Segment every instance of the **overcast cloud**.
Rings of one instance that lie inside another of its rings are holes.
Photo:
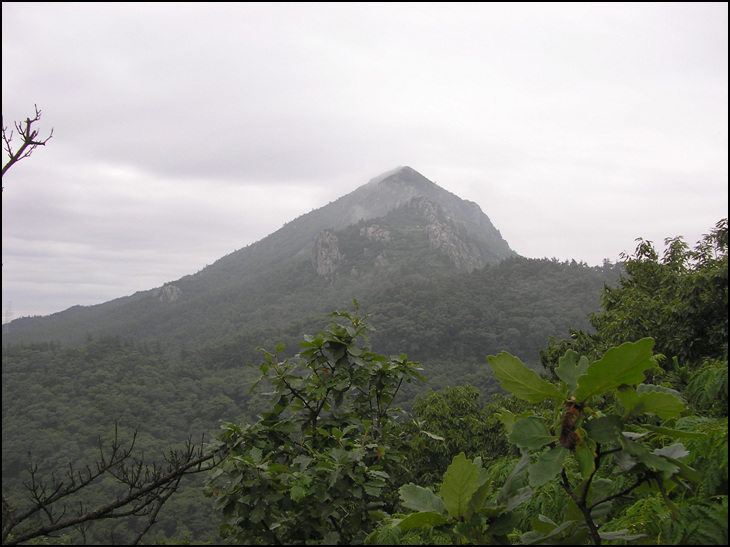
[[[34,103],[42,110],[41,136],[55,130],[47,146],[11,168],[3,181],[2,286],[4,318],[53,313],[77,304],[91,305],[156,287],[197,271],[225,255],[261,239],[295,217],[321,207],[396,166],[408,165],[449,191],[478,204],[516,252],[526,257],[572,259],[595,265],[633,251],[640,236],[663,248],[664,237],[683,236],[691,246],[728,213],[728,3],[464,3],[335,3],[51,4],[2,2],[2,111],[6,127],[33,114]]]

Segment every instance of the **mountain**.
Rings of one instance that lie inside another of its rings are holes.
[[[3,493],[9,500],[26,498],[28,454],[44,477],[96,461],[100,436],[106,443],[118,428],[122,439],[138,432],[136,449],[149,458],[183,444],[189,439],[217,437],[221,422],[252,423],[273,403],[267,386],[257,383],[257,365],[262,362],[261,347],[284,359],[299,351],[303,336],[325,328],[333,310],[352,312],[355,297],[370,327],[367,343],[379,355],[402,355],[419,362],[425,381],[399,387],[397,406],[408,409],[427,391],[469,384],[485,397],[502,392],[485,358],[506,351],[538,370],[541,350],[552,335],[560,340],[570,335],[570,328],[588,329],[588,314],[599,311],[601,290],[617,280],[622,268],[520,257],[513,252],[478,206],[449,193],[410,168],[402,167],[384,174],[331,203],[294,220],[258,242],[227,255],[201,271],[156,288],[91,307],[77,306],[47,317],[22,318],[12,322],[3,337],[3,422],[2,467]],[[167,538],[189,538],[192,543],[219,543],[217,519],[210,517],[210,499],[203,497],[200,478],[185,481],[156,518]],[[135,526],[113,520],[95,524],[83,541],[101,545],[113,536],[115,544],[133,542]],[[84,504],[108,503],[105,483],[98,484],[103,493],[84,491]]]
[[[89,338],[112,334],[177,348],[193,348],[239,332],[290,324],[294,319],[328,312],[355,299],[408,281],[431,280],[478,269],[516,255],[477,204],[464,200],[440,187],[409,167],[398,167],[371,180],[350,193],[292,221],[260,241],[227,255],[199,272],[150,290],[94,306],[77,306],[49,316],[17,319],[8,325],[2,341],[7,344],[53,341],[74,345]]]

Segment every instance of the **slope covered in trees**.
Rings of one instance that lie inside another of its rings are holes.
[[[289,357],[298,350],[303,335],[327,327],[327,314],[298,319],[283,328],[265,328],[232,336],[217,343],[190,350],[180,348],[173,354],[159,344],[147,344],[114,336],[88,339],[81,346],[67,347],[54,343],[4,346],[3,351],[3,473],[4,486],[16,496],[23,492],[19,481],[27,467],[29,451],[43,473],[65,469],[69,460],[78,466],[95,460],[99,435],[106,440],[112,439],[115,420],[124,439],[137,430],[136,448],[149,456],[163,452],[167,446],[181,446],[190,435],[195,439],[216,433],[221,418],[228,421],[253,420],[271,401],[259,392],[249,393],[255,374],[247,364],[261,361],[258,345],[270,349],[283,342]],[[438,283],[426,280],[397,285],[361,303],[362,312],[371,312],[370,324],[375,328],[370,338],[376,351],[385,355],[407,352],[420,360],[426,382],[405,386],[399,395],[400,405],[409,409],[416,394],[469,382],[487,394],[498,390],[483,356],[500,349],[506,341],[502,333],[507,332],[512,336],[508,348],[536,364],[539,349],[549,336],[566,336],[569,326],[587,327],[587,314],[598,309],[598,299],[604,283],[614,283],[621,270],[617,265],[597,268],[551,260],[510,259],[498,265],[455,276]],[[158,517],[161,529],[171,536],[188,533],[201,539],[214,537],[215,526],[198,518],[179,520],[174,514],[208,507],[199,490],[183,486],[183,495],[173,497]],[[99,541],[108,541],[109,529],[105,527],[95,536],[96,525],[90,534]],[[531,334],[522,338],[513,332],[520,327]],[[114,537],[125,537],[119,529]]]
[[[697,248],[677,253],[677,243],[661,260],[646,241],[626,263],[626,275],[603,291],[602,308],[589,306],[590,322],[575,323],[570,315],[582,299],[570,300],[600,270],[552,261],[512,260],[455,278],[449,284],[424,282],[390,289],[381,301],[359,302],[375,329],[365,347],[359,341],[364,325],[358,315],[338,314],[332,327],[325,316],[235,337],[225,342],[175,357],[118,339],[92,340],[77,348],[14,346],[3,349],[3,490],[11,500],[23,495],[18,476],[26,449],[40,455],[49,470],[63,469],[64,461],[87,462],[99,428],[108,434],[113,413],[123,415],[125,432],[138,427],[141,446],[148,454],[183,441],[186,435],[215,430],[218,419],[226,420],[225,432],[212,447],[226,458],[209,479],[205,492],[214,499],[228,537],[263,540],[431,543],[469,541],[605,542],[676,543],[726,544],[727,538],[727,221],[723,221]],[[215,541],[215,518],[196,487],[180,490],[160,512],[157,533]],[[566,328],[545,329],[556,338],[539,355],[540,344],[528,336],[541,323],[528,311],[555,310],[542,318],[553,327],[568,316]],[[95,541],[108,542],[112,530],[117,541],[137,531],[125,520],[114,528],[95,526],[88,533]],[[609,360],[627,371],[627,379],[605,384],[603,372],[589,372]],[[400,383],[414,360],[427,382]],[[251,496],[255,492],[277,518],[268,522]],[[479,396],[496,392],[493,370],[504,391],[482,400]],[[259,374],[265,382],[249,396],[248,392]],[[533,452],[533,460],[519,460],[520,449]],[[535,436],[531,427],[539,421],[545,434]],[[551,278],[564,289],[551,294]],[[510,346],[510,334],[525,343]],[[486,355],[501,356],[488,367]],[[535,372],[542,357],[544,378]],[[399,419],[398,406],[411,411]],[[256,372],[243,364],[261,363]],[[482,282],[472,291],[468,279]],[[298,426],[303,416],[311,430]],[[421,391],[404,389],[421,383]],[[401,313],[387,311],[402,304]],[[63,435],[65,423],[75,425]]]

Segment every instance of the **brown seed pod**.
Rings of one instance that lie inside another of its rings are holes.
[[[561,432],[559,438],[559,442],[566,448],[573,451],[579,440],[578,436],[575,432],[575,420],[579,417],[583,407],[581,404],[572,399],[565,401],[566,410],[561,421]]]

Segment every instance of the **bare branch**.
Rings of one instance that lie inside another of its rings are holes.
[[[53,127],[49,135],[44,139],[38,139],[39,131],[32,126],[41,119],[42,111],[38,109],[37,105],[34,105],[35,109],[35,114],[34,118],[26,118],[25,122],[15,122],[14,125],[21,139],[20,148],[13,152],[12,142],[14,135],[14,131],[7,128],[4,123],[4,115],[2,122],[2,132],[3,146],[8,157],[7,161],[2,168],[2,177],[10,167],[22,159],[30,157],[35,148],[39,146],[44,146],[53,137]]]
[[[67,473],[68,482],[65,486],[54,477],[49,484],[39,481],[37,477],[37,465],[30,464],[30,481],[24,483],[29,493],[30,506],[21,512],[16,511],[3,496],[3,545],[14,545],[69,528],[75,528],[84,535],[91,521],[134,516],[147,516],[145,525],[134,541],[137,545],[154,523],[162,506],[177,490],[184,476],[209,470],[218,465],[216,452],[205,453],[202,445],[196,447],[189,438],[183,450],[171,450],[164,457],[165,467],[154,463],[147,465],[131,456],[135,435],[129,448],[123,449],[115,425],[115,436],[109,454],[105,454],[100,442],[100,453],[95,472],[88,465],[85,473],[74,470],[71,464]],[[75,516],[64,519],[67,507],[63,504],[70,501],[70,496],[89,486],[102,475],[110,475],[120,484],[127,486],[126,493],[108,503],[91,510],[80,503]],[[20,524],[43,512],[49,523],[44,525],[38,523],[29,530],[25,530],[8,540],[9,536]],[[60,515],[54,515],[54,508],[63,506]]]

